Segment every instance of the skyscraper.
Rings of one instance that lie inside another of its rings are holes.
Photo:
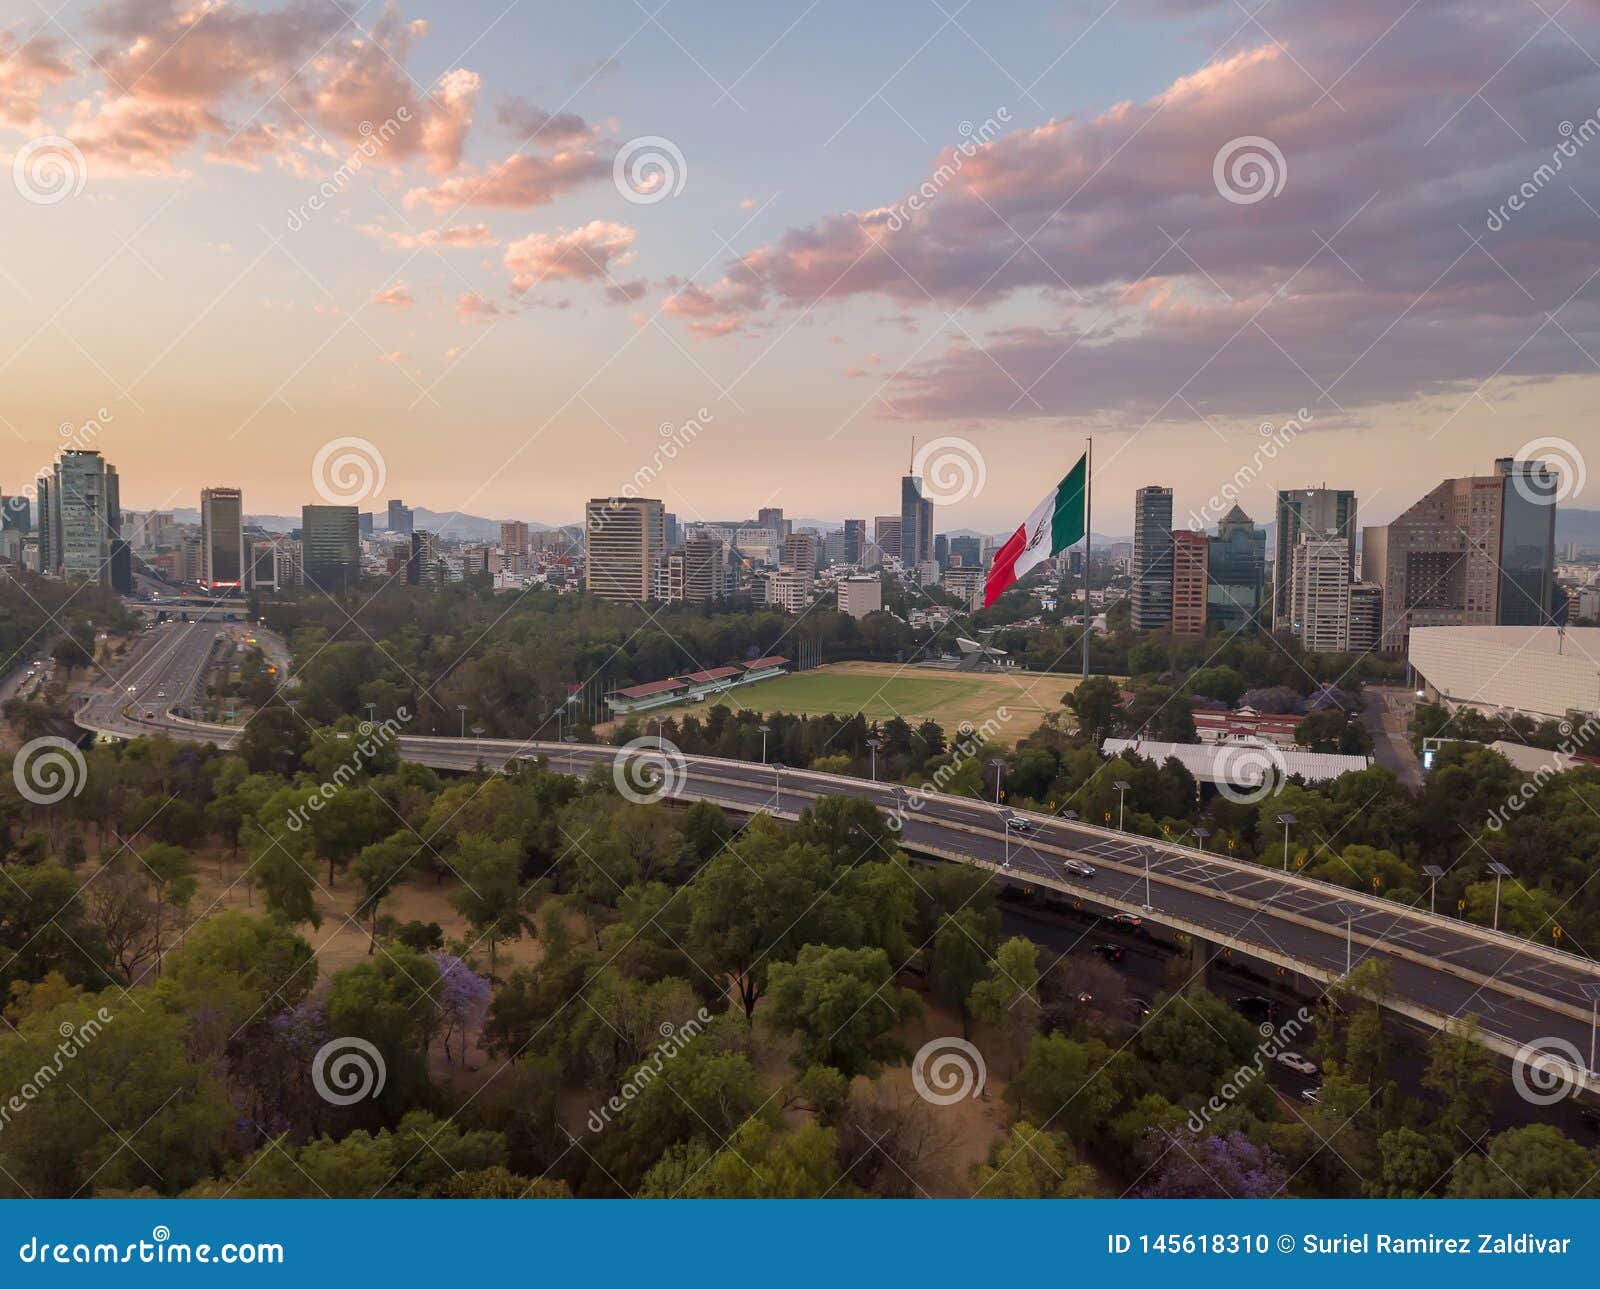
[[[1263,623],[1264,566],[1266,536],[1236,504],[1221,521],[1216,534],[1209,539],[1207,603],[1207,625],[1217,632],[1234,633],[1260,628]]]
[[[120,537],[120,513],[116,470],[95,450],[68,449],[59,454],[48,479],[40,478],[38,492],[41,511],[40,559],[42,571],[64,579],[91,580],[110,586],[111,543]]]
[[[867,541],[866,530],[866,523],[864,519],[846,519],[843,524],[844,550],[841,562],[858,565],[862,564],[865,558]]]
[[[1133,563],[1132,626],[1135,630],[1164,629],[1170,625],[1172,609],[1173,553],[1172,515],[1173,489],[1159,485],[1149,485],[1136,491]]]
[[[355,583],[359,579],[360,566],[359,511],[355,505],[307,505],[302,507],[302,570],[305,584],[329,591],[337,591]]]
[[[933,503],[922,494],[922,479],[918,476],[908,474],[902,478],[899,541],[899,557],[903,565],[909,567],[933,560]]]
[[[1196,638],[1205,636],[1207,622],[1207,578],[1209,538],[1202,532],[1181,530],[1173,533],[1171,623],[1174,636]]]
[[[528,525],[522,521],[502,521],[500,525],[500,546],[503,554],[514,558],[528,555],[530,549]]]
[[[386,529],[392,532],[409,535],[413,531],[414,521],[414,512],[399,499],[389,499],[387,505]]]
[[[213,590],[242,588],[244,577],[244,550],[242,496],[240,489],[223,487],[202,489],[200,504],[203,553],[201,579],[203,585]]]
[[[874,523],[874,543],[878,549],[879,562],[890,558],[899,559],[901,554],[901,517],[897,515],[876,516]]]
[[[1342,534],[1332,533],[1321,535],[1305,531],[1291,554],[1289,602],[1290,629],[1300,639],[1304,650],[1315,653],[1345,653],[1350,648],[1351,584],[1348,543]]]
[[[817,543],[815,535],[810,532],[791,533],[785,541],[782,564],[809,582],[815,581],[818,560]]]
[[[640,603],[662,597],[661,579],[664,547],[664,511],[660,499],[613,497],[589,499],[586,508],[586,590],[600,598],[623,603]]]
[[[1496,474],[1503,478],[1496,623],[1500,625],[1539,626],[1552,623],[1555,546],[1554,534],[1559,478],[1544,462],[1500,458],[1495,463]]]
[[[1345,538],[1348,546],[1348,562],[1353,574],[1356,564],[1357,507],[1354,491],[1317,487],[1313,488],[1281,490],[1277,493],[1275,543],[1271,614],[1274,629],[1286,629],[1290,615],[1289,583],[1294,551],[1302,534],[1308,532],[1318,535],[1336,534]]]
[[[410,586],[439,586],[443,580],[437,538],[431,531],[413,528],[405,579]]]

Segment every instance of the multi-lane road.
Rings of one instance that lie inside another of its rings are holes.
[[[1337,979],[1349,965],[1376,957],[1389,963],[1394,991],[1388,1005],[1422,1026],[1475,1014],[1486,1043],[1508,1057],[1531,1044],[1564,1043],[1582,1067],[1591,1064],[1591,991],[1600,986],[1600,967],[1586,959],[1450,918],[1224,856],[1041,814],[1016,812],[967,798],[932,793],[918,798],[897,785],[714,758],[672,754],[665,767],[666,785],[676,799],[712,801],[736,811],[768,810],[788,818],[824,796],[846,795],[871,801],[900,823],[902,844],[911,853],[988,868],[1002,880],[1046,891],[1089,910],[1133,913],[1186,938],[1198,954],[1227,950],[1319,983]],[[174,713],[197,686],[220,628],[211,623],[170,623],[132,663],[119,691],[92,695],[78,712],[79,725],[114,737],[161,731],[175,738],[231,743],[238,730],[193,723]],[[597,764],[615,769],[620,749],[608,746],[401,735],[400,755],[437,768],[463,770],[544,756],[555,770],[584,774]],[[1029,820],[1025,833],[1006,827],[1014,812]],[[1596,1091],[1600,1080],[1581,1076]]]

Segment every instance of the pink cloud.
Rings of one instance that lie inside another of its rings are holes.
[[[405,196],[407,208],[426,203],[441,211],[467,206],[530,208],[541,206],[595,178],[609,174],[611,163],[590,150],[563,151],[547,157],[516,154],[478,174],[463,174],[449,178],[435,186],[415,188]]]
[[[481,321],[501,315],[505,312],[499,305],[475,292],[463,292],[458,296],[455,307],[456,314],[462,322],[470,322]]]
[[[551,113],[528,103],[520,97],[512,96],[500,100],[496,106],[497,123],[524,138],[523,146],[534,146],[552,149],[585,141],[596,136],[597,131],[580,116],[569,112]]]
[[[504,256],[504,265],[511,272],[513,289],[520,293],[548,280],[596,280],[608,278],[611,268],[624,266],[631,261],[635,231],[626,226],[604,221],[592,221],[578,229],[560,230],[552,234],[533,234],[509,245]]]
[[[0,127],[24,130],[35,128],[39,123],[38,104],[43,95],[51,88],[69,79],[73,71],[56,42],[49,37],[35,36],[21,42],[12,32],[0,32]]]
[[[390,287],[373,290],[370,297],[371,302],[398,311],[410,309],[416,302],[407,284],[400,282]]]
[[[495,245],[499,241],[488,224],[476,223],[415,231],[386,229],[378,225],[362,225],[361,231],[401,249],[408,250],[431,247],[469,248]]]

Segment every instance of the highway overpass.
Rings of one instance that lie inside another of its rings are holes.
[[[839,795],[866,799],[900,821],[902,846],[911,854],[977,866],[1010,883],[1048,892],[1087,909],[1132,913],[1189,938],[1195,954],[1229,950],[1322,984],[1338,979],[1350,964],[1380,957],[1392,970],[1394,1012],[1434,1029],[1454,1018],[1477,1015],[1484,1043],[1509,1058],[1530,1046],[1575,1052],[1581,1065],[1591,1064],[1592,991],[1600,987],[1600,967],[1584,958],[1465,922],[1245,861],[1069,820],[936,793],[918,799],[897,785],[701,756],[681,756],[670,767],[671,796],[679,800],[707,800],[735,812],[767,811],[788,819],[823,797]],[[219,627],[171,624],[130,665],[121,691],[92,694],[77,712],[79,726],[112,738],[154,733],[230,746],[238,729],[197,723],[175,714],[198,683]],[[597,765],[614,769],[623,751],[616,747],[404,734],[398,739],[401,756],[439,769],[465,771],[543,757],[557,771],[584,774]],[[1026,836],[1010,835],[1004,817],[1022,813],[1032,824]],[[1596,1092],[1600,1080],[1575,1068],[1566,1075]],[[1093,865],[1093,876],[1073,874],[1069,859]]]

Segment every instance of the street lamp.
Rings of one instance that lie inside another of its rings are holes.
[[[1335,906],[1345,921],[1346,929],[1346,965],[1345,974],[1348,976],[1352,968],[1352,928],[1354,919],[1362,914],[1363,910],[1358,906],[1344,902],[1340,902]]]
[[[1118,792],[1119,796],[1118,825],[1119,831],[1124,830],[1124,815],[1125,793],[1132,785],[1127,781],[1118,779],[1113,785]]]
[[[871,765],[870,776],[872,782],[876,783],[876,755],[877,751],[882,744],[881,740],[877,738],[869,738],[866,742],[871,754]]]
[[[1150,895],[1150,847],[1146,845],[1142,847],[1144,863],[1144,898],[1142,906],[1143,911],[1147,913],[1152,911],[1152,905]]]
[[[1502,879],[1512,876],[1511,870],[1503,864],[1498,862],[1492,862],[1487,866],[1490,873],[1495,876],[1496,881],[1494,909],[1492,929],[1498,931],[1498,915],[1500,904],[1500,890]]]
[[[1580,990],[1591,1003],[1591,1041],[1587,1066],[1590,1073],[1594,1073],[1596,1065],[1596,1036],[1600,1029],[1600,983],[1588,982],[1580,985]]]
[[[568,744],[569,750],[569,776],[575,776],[575,745],[578,741],[576,735],[569,734],[564,737],[564,741]]]
[[[1204,853],[1206,838],[1210,835],[1210,830],[1200,827],[1193,829],[1195,835],[1199,842],[1199,849]]]
[[[1289,831],[1291,826],[1298,822],[1297,817],[1289,812],[1277,815],[1277,821],[1283,825],[1284,829],[1283,864],[1283,872],[1288,872],[1289,848]]]
[[[480,765],[482,761],[481,748],[481,736],[484,731],[484,727],[476,724],[473,728],[473,732],[475,736],[476,758]]]
[[[767,736],[771,731],[770,725],[763,723],[758,727],[762,737],[762,747],[761,760],[763,764],[766,764],[767,758]]]
[[[988,764],[995,770],[995,805],[998,813],[1001,809],[1001,784],[1007,766],[1002,758],[992,758]],[[1011,866],[1009,854],[1010,826],[1008,822],[1002,814],[1001,821],[1003,840],[1003,867],[1008,870]]]
[[[465,734],[465,720],[467,709],[466,704],[457,704],[460,715],[460,720],[461,728],[460,737],[464,740]]]
[[[1436,864],[1425,864],[1422,868],[1422,874],[1430,879],[1430,914],[1435,913],[1435,897],[1437,880],[1445,875],[1445,870]]]
[[[782,809],[781,788],[781,775],[784,765],[780,762],[775,761],[771,763],[774,774],[774,815],[780,813]]]
[[[1079,813],[1074,809],[1069,808],[1061,812],[1061,818],[1068,821],[1077,821],[1080,817]]]
[[[376,725],[376,707],[377,705],[375,701],[370,701],[365,704],[369,713],[369,724]]]

